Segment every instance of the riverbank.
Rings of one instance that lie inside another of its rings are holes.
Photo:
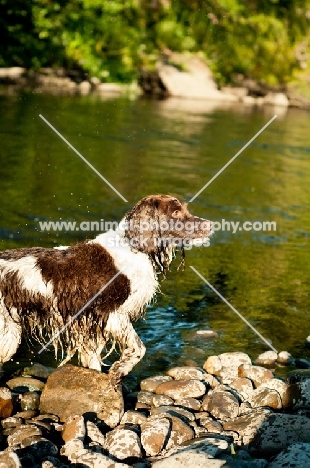
[[[126,95],[134,98],[142,95],[157,99],[165,99],[171,97],[187,99],[215,101],[226,103],[241,103],[247,106],[271,106],[284,109],[290,107],[310,110],[310,95],[308,91],[308,82],[306,78],[287,85],[269,86],[254,80],[238,78],[234,85],[223,87],[219,89],[206,62],[198,56],[187,56],[180,54],[170,54],[170,57],[161,57],[153,69],[144,69],[140,70],[137,81],[130,84],[104,83],[96,77],[91,77],[80,71],[70,71],[62,69],[45,68],[38,71],[30,71],[20,67],[0,68],[0,83],[8,93],[23,89],[44,93],[86,95],[93,93],[105,97]]]
[[[20,375],[5,379],[0,391],[1,445],[0,466],[46,468],[75,466],[80,467],[139,468],[210,467],[214,468],[231,467],[280,468],[294,462],[297,466],[310,467],[310,373],[308,369],[290,371],[286,381],[275,377],[277,367],[294,363],[292,357],[287,352],[277,353],[269,351],[258,357],[254,364],[246,353],[234,352],[208,357],[202,368],[190,366],[172,368],[164,375],[157,375],[140,381],[140,391],[132,392],[123,386],[111,387],[106,374],[70,365],[54,370],[38,364],[23,369]]]

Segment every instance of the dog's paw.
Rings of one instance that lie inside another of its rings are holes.
[[[111,384],[114,388],[118,386],[121,383],[122,377],[121,375],[115,372],[109,372],[109,379]]]

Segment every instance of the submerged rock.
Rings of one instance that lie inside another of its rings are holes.
[[[40,412],[52,413],[58,415],[62,421],[66,421],[70,416],[81,415],[85,413],[92,413],[99,419],[104,421],[109,427],[114,427],[119,423],[124,411],[124,404],[121,390],[121,386],[113,387],[110,382],[108,375],[101,373],[97,371],[71,365],[58,368],[48,379],[45,388],[41,396],[40,407]]]

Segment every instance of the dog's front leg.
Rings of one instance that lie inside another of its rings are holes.
[[[144,356],[146,349],[144,345],[134,329],[128,317],[123,314],[114,314],[113,321],[113,330],[109,329],[111,333],[122,346],[123,350],[122,354],[119,360],[113,364],[109,371],[110,378],[112,383],[115,384],[119,383],[123,377],[127,375],[133,368]],[[116,323],[119,326],[115,329]]]

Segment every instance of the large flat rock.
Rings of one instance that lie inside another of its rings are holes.
[[[58,368],[49,378],[41,395],[40,408],[41,413],[50,413],[58,415],[61,421],[65,421],[71,416],[78,415],[82,415],[86,413],[95,413],[97,417],[111,427],[115,427],[119,423],[124,411],[124,403],[120,385],[116,387],[112,386],[108,376],[97,371],[71,365]]]

